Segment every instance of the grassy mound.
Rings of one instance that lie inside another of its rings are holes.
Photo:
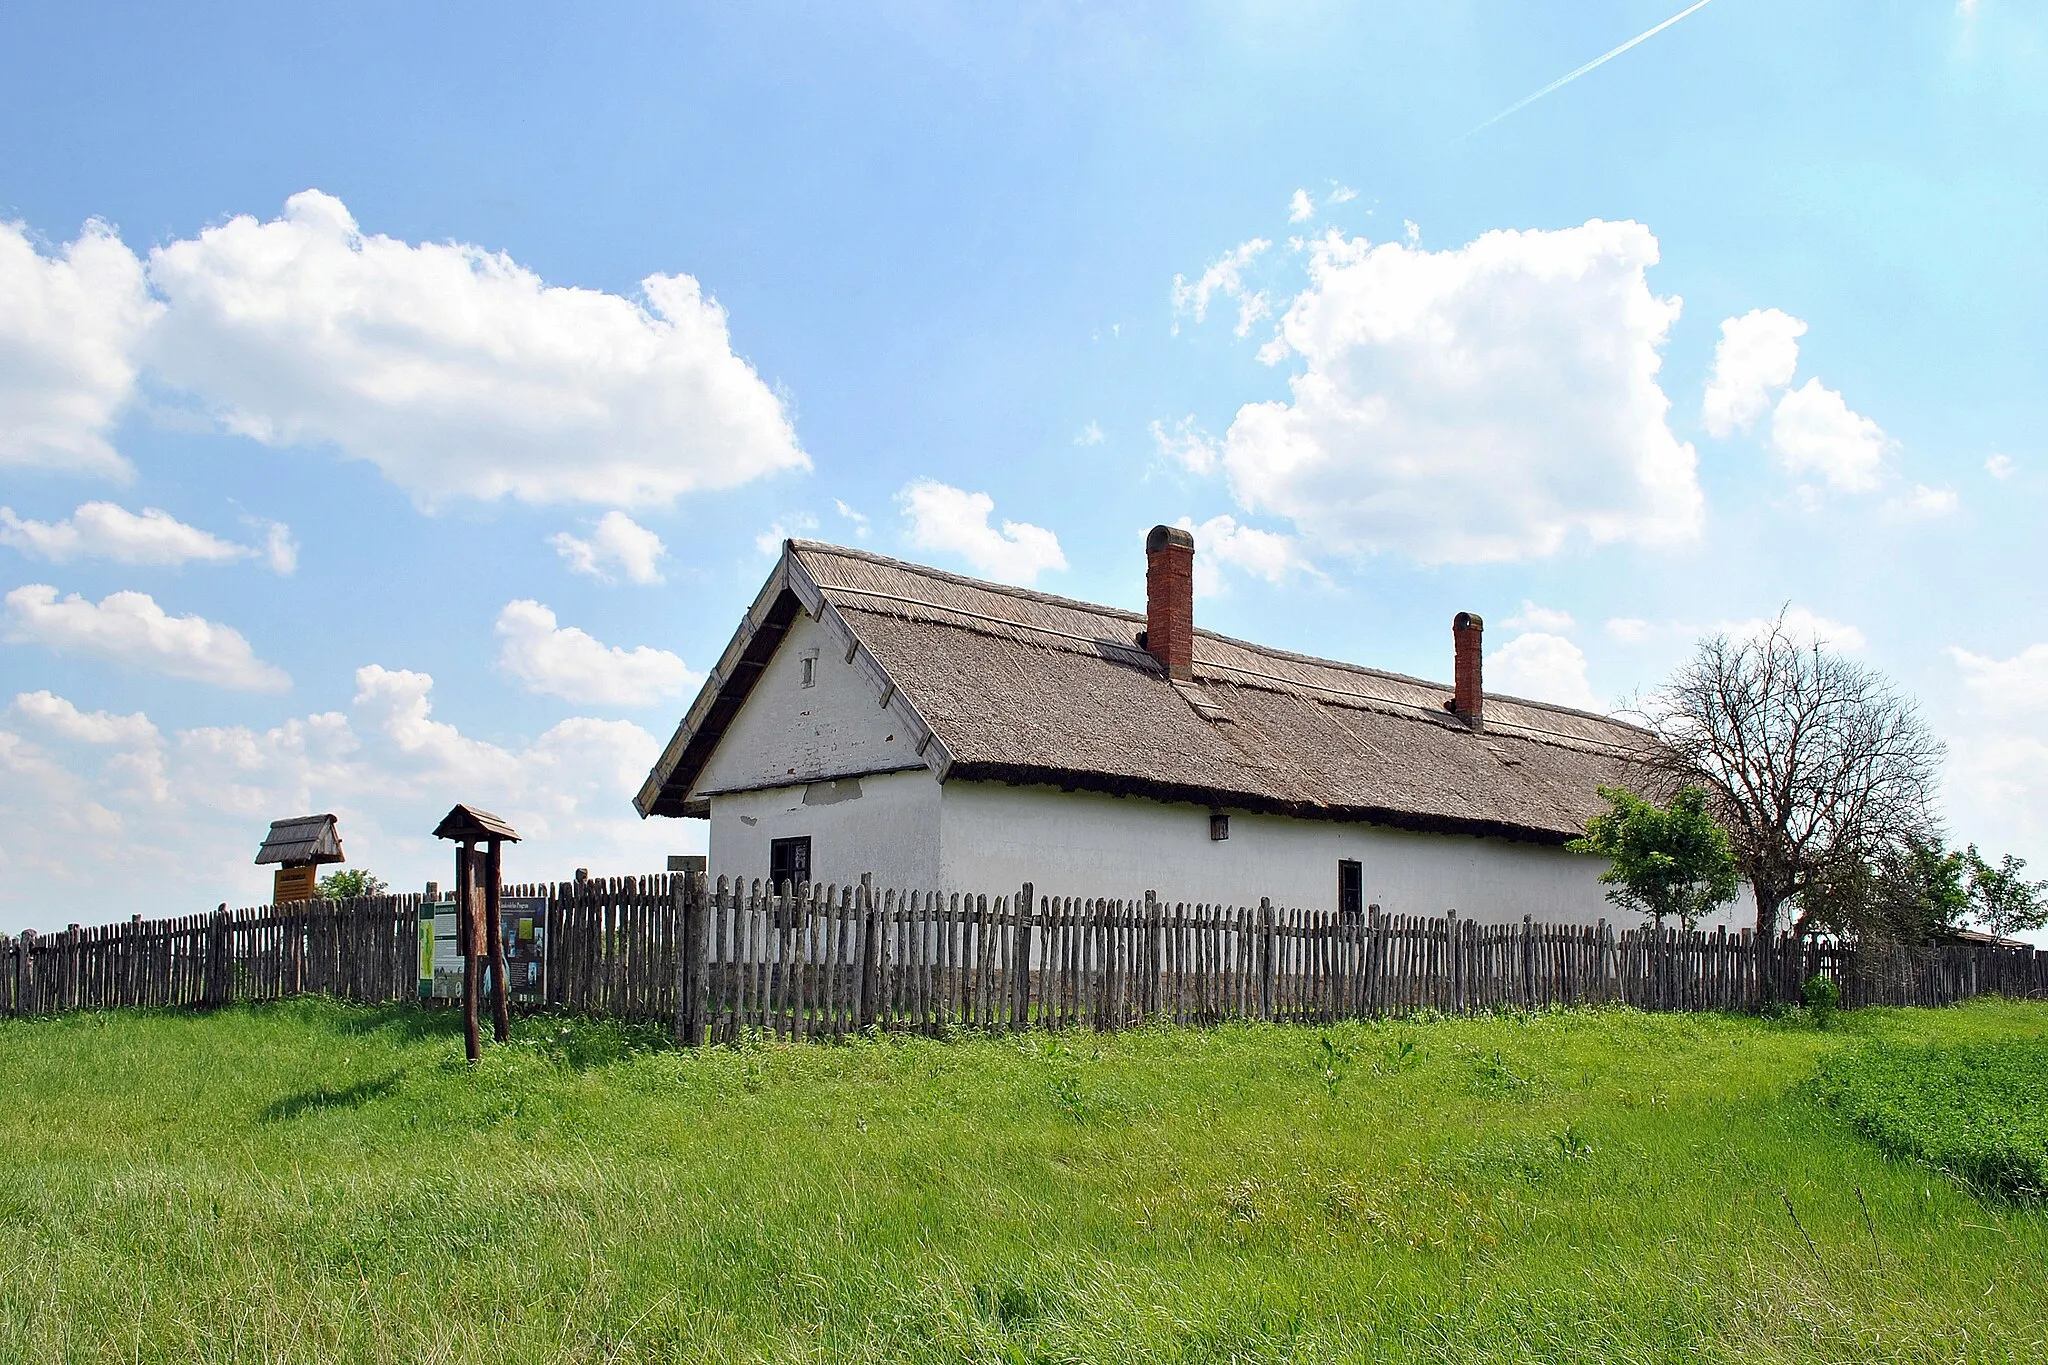
[[[455,1017],[411,1008],[361,1009],[312,1000],[199,1014],[139,1012],[0,1022],[0,1362],[576,1362],[1341,1362],[2038,1361],[2048,1357],[2048,1208],[1992,1202],[1877,1150],[1811,1093],[1817,1066],[1878,1039],[1905,1049],[1962,1048],[2048,1034],[2048,1005],[1989,1001],[1947,1011],[1856,1011],[1825,1032],[1799,1022],[1597,1011],[1379,1023],[784,1044],[761,1038],[696,1054],[669,1049],[659,1030],[537,1016],[468,1068]]]
[[[1944,1046],[1914,1047],[1879,1041],[1827,1058],[1820,1067],[1818,1092],[1856,1128],[1893,1154],[1931,1163],[1976,1187],[2026,1201],[2048,1200],[2048,1036]]]

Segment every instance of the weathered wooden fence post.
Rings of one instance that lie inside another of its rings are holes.
[[[1034,919],[1034,884],[1028,881],[1021,884],[1015,908],[1016,926],[1013,947],[1012,984],[1012,1030],[1021,1030],[1030,1026],[1032,943],[1032,927]]]
[[[706,1044],[706,1034],[711,906],[704,874],[685,872],[674,875],[671,887],[678,932],[676,962],[676,1040],[684,1047],[699,1048]]]
[[[229,1003],[233,995],[233,967],[229,943],[231,922],[226,904],[222,902],[209,919],[202,998],[209,1007],[218,1008]]]
[[[860,949],[860,966],[856,992],[856,1020],[859,1028],[866,1029],[875,1025],[881,992],[880,985],[881,949],[884,930],[878,898],[873,893],[873,873],[862,873],[858,893],[863,928]]]
[[[1259,1018],[1268,1021],[1273,1020],[1276,1003],[1277,966],[1275,913],[1270,898],[1261,898],[1258,914],[1258,951],[1259,991],[1258,1004]]]

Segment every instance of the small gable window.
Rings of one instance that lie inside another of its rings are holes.
[[[815,686],[818,655],[817,651],[808,651],[800,657],[800,687],[809,688]]]

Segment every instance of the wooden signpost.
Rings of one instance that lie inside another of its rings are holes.
[[[458,804],[438,823],[433,836],[455,842],[455,892],[464,957],[464,1012],[466,1057],[474,1064],[481,1058],[479,1014],[482,964],[488,963],[491,982],[494,1038],[500,1044],[509,1040],[509,1015],[502,919],[500,844],[520,841],[514,829],[499,817],[474,807]]]
[[[271,901],[277,905],[316,899],[318,865],[345,862],[334,814],[323,814],[274,821],[255,859],[257,865],[277,864]]]

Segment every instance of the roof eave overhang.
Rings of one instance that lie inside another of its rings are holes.
[[[701,817],[709,815],[709,799],[692,795],[692,788],[800,611],[825,627],[844,651],[844,662],[860,667],[882,707],[896,714],[913,740],[916,754],[940,781],[946,778],[953,762],[951,752],[909,696],[905,695],[802,563],[792,542],[785,540],[782,555],[633,802],[640,816]]]
[[[1414,832],[1488,837],[1559,847],[1581,833],[1441,812],[1423,812],[1370,805],[1338,806],[1285,800],[1255,793],[1089,772],[1017,764],[967,762],[954,764],[949,774],[953,780],[995,782],[1023,786],[1050,786],[1071,791],[1083,791],[1297,818],[1368,824]]]

